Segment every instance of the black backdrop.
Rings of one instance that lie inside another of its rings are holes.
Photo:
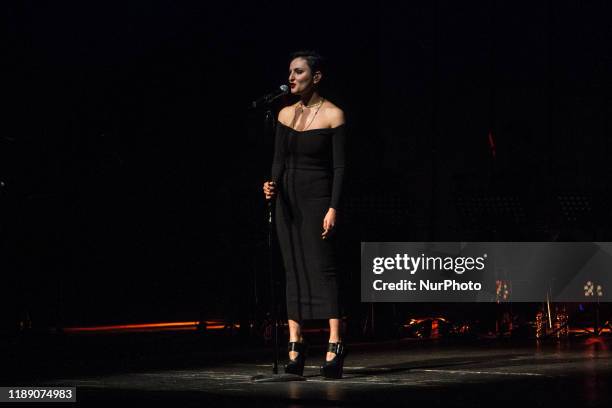
[[[285,82],[290,51],[314,48],[329,58],[325,95],[345,109],[350,127],[350,173],[345,230],[349,276],[354,276],[359,240],[606,240],[609,234],[608,204],[611,100],[611,5],[604,1],[449,1],[360,3],[149,1],[28,1],[2,3],[4,25],[9,45],[3,59],[5,99],[9,104],[0,141],[3,272],[11,295],[7,321],[11,323],[28,311],[36,327],[238,316],[261,305],[265,272],[265,221],[261,187],[270,165],[270,141],[263,138],[259,117],[247,111],[248,102]],[[560,196],[586,201],[583,217],[567,217]],[[353,287],[350,297],[355,305],[358,288]]]

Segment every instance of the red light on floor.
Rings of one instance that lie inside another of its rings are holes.
[[[200,325],[200,321],[189,321],[185,322],[172,322],[150,323],[136,324],[112,325],[85,327],[73,327],[63,328],[64,333],[75,333],[128,332],[159,331],[184,331],[197,330]],[[226,324],[222,321],[217,320],[205,321],[205,326],[206,330],[220,330],[232,327],[237,329],[241,326],[237,324],[230,325]]]
[[[603,338],[596,336],[595,337],[591,337],[585,340],[585,345],[590,346],[595,345],[599,345],[607,349],[605,340]]]

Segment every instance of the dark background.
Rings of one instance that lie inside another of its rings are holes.
[[[577,240],[610,240],[610,165],[612,41],[611,4],[605,1],[438,1],[383,3],[332,2],[76,1],[23,1],[2,3],[2,26],[8,45],[2,59],[5,112],[0,142],[0,193],[3,287],[7,300],[3,328],[29,315],[35,327],[208,318],[251,318],[266,307],[266,223],[261,185],[270,172],[271,142],[262,132],[261,114],[247,111],[250,101],[286,82],[289,53],[301,49],[316,49],[330,59],[323,94],[345,110],[349,126],[349,177],[344,218],[346,273],[352,317],[362,316],[358,300],[358,241]]]

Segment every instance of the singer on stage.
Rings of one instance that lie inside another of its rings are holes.
[[[341,203],[345,172],[345,138],[346,128],[343,111],[331,102],[319,94],[319,85],[323,78],[323,58],[316,52],[306,51],[292,54],[289,67],[289,82],[291,94],[299,96],[299,101],[282,109],[279,113],[275,139],[275,149],[270,181],[265,182],[263,188],[266,199],[276,199],[275,221],[286,275],[287,314],[290,333],[289,346],[289,361],[285,368],[286,373],[303,374],[307,346],[301,334],[302,321],[309,319],[329,319],[330,335],[326,360],[321,367],[321,374],[327,378],[341,378],[346,350],[341,338],[338,275],[335,233],[337,212]]]

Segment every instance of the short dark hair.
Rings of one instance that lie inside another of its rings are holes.
[[[319,71],[323,72],[325,63],[325,58],[315,51],[311,50],[300,51],[294,52],[290,54],[290,62],[296,58],[301,58],[305,59],[309,67],[313,73]]]

